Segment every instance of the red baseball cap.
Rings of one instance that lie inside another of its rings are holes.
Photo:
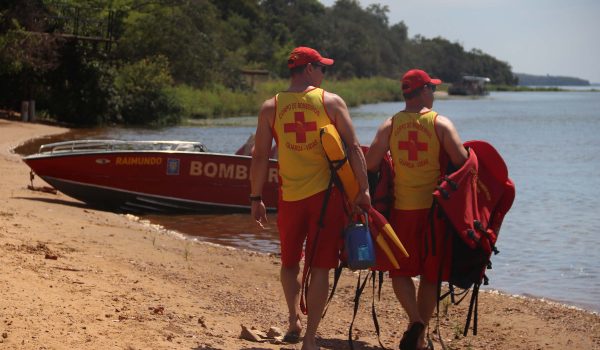
[[[320,55],[318,51],[308,47],[296,47],[290,54],[288,61],[288,68],[293,68],[302,66],[311,63],[318,62],[324,65],[328,66],[333,64],[334,60],[329,58],[325,58]]]
[[[417,69],[411,69],[405,73],[405,74],[402,78],[402,89],[403,93],[409,93],[428,84],[438,85],[443,82],[439,79],[432,79],[425,71]]]

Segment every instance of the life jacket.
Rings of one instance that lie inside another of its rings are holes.
[[[486,254],[491,254],[494,248],[504,216],[512,205],[515,195],[515,189],[514,184],[508,176],[508,171],[505,163],[493,146],[484,141],[469,141],[464,144],[470,150],[468,159],[461,168],[449,175],[443,177],[442,181],[433,193],[436,202],[441,208],[459,237],[472,249],[481,248]]]
[[[488,280],[485,271],[491,267],[491,255],[498,252],[495,246],[504,217],[511,207],[515,197],[515,185],[508,176],[506,164],[493,146],[484,141],[469,141],[464,144],[469,150],[469,157],[460,169],[443,177],[441,183],[433,193],[434,199],[432,222],[441,216],[449,223],[445,240],[447,244],[443,254],[452,248],[452,254],[449,283],[450,292],[440,298],[449,294],[455,304],[461,301],[455,302],[454,286],[465,290],[473,287],[471,301],[463,334],[466,335],[472,315],[474,315],[473,334],[477,334],[477,301],[479,288],[482,283],[488,285]]]
[[[392,160],[390,153],[388,151],[382,159],[379,169],[376,173],[368,172],[369,178],[369,189],[371,197],[371,203],[374,208],[385,217],[389,219],[390,212],[394,201],[394,192],[393,188],[394,172]],[[368,147],[362,145],[363,153],[368,153]]]

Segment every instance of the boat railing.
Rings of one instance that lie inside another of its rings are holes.
[[[190,152],[207,152],[206,146],[200,142],[180,141],[132,141],[110,140],[75,140],[73,141],[66,141],[42,145],[39,150],[39,154],[46,153],[66,153],[81,152],[104,151],[167,151]]]

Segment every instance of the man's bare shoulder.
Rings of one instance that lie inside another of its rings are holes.
[[[338,95],[334,93],[326,91],[324,91],[324,104],[329,107],[329,106],[334,107],[346,107],[346,104],[344,100]]]
[[[259,112],[259,120],[264,119],[265,119],[270,122],[274,115],[276,111],[276,99],[277,98],[273,97],[269,99],[264,101]]]
[[[389,139],[389,135],[391,134],[393,127],[393,117],[388,117],[383,122],[378,128],[376,135],[376,139]]]
[[[393,116],[391,117],[386,118],[382,124],[382,126],[388,128],[386,127],[390,127],[392,126]]]
[[[261,107],[261,112],[264,111],[266,112],[271,111],[271,112],[274,111],[276,104],[276,100],[275,96],[271,98],[264,101]]]
[[[334,93],[324,91],[324,95],[323,102],[325,108],[333,123],[337,124],[345,120],[349,120],[349,112],[345,102],[341,97]]]
[[[452,122],[448,117],[438,114],[436,117],[435,124],[436,122],[436,127],[438,127],[446,131],[454,129],[454,126]]]

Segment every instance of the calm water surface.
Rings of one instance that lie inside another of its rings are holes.
[[[494,268],[488,272],[492,288],[515,294],[529,295],[563,302],[600,312],[600,235],[596,233],[600,223],[600,92],[505,92],[478,99],[438,100],[435,104],[435,110],[453,120],[463,140],[482,139],[492,143],[504,157],[517,190],[516,200],[503,225],[498,244],[501,253],[493,258]],[[256,229],[247,214],[214,215],[148,216],[151,221],[205,241],[269,252],[277,252],[279,248],[275,224],[276,216],[270,215],[271,226],[265,231]],[[79,131],[64,138],[96,137],[135,140],[178,140],[201,141],[214,151],[230,153],[235,151],[255,129],[255,117],[239,117],[216,122],[220,124],[198,127],[178,127],[156,130],[122,129],[106,129],[98,131]],[[361,143],[369,144],[382,120],[404,107],[402,103],[381,103],[352,109],[351,114]]]

